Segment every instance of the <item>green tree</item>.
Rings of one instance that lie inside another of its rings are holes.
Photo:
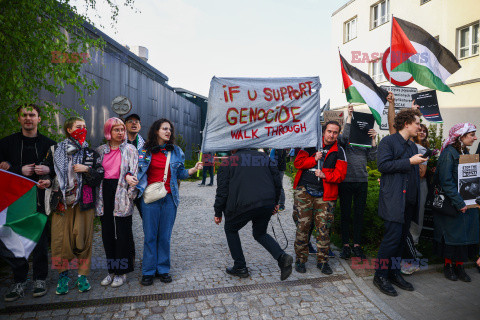
[[[90,53],[94,50],[101,50],[104,44],[103,39],[94,34],[89,34],[83,27],[84,22],[92,22],[86,14],[80,14],[70,0],[0,0],[0,124],[0,138],[18,129],[15,112],[16,105],[28,103],[36,103],[43,106],[42,117],[42,130],[49,129],[54,133],[58,128],[54,117],[59,113],[65,116],[74,113],[68,106],[54,105],[48,101],[40,101],[39,94],[43,90],[56,97],[63,93],[67,85],[73,86],[80,105],[85,106],[85,97],[94,93],[97,87],[96,83],[92,80],[88,80],[85,74],[81,74],[82,66],[89,61]],[[116,23],[119,9],[118,5],[110,0],[101,0],[107,2],[111,10],[109,20],[112,24]],[[96,12],[96,0],[80,0],[76,2],[84,5],[87,12]],[[123,5],[133,8],[133,0],[123,0]]]

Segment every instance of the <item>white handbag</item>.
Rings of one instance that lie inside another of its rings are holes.
[[[164,177],[162,182],[156,182],[149,185],[147,187],[144,191],[143,198],[144,198],[144,202],[147,204],[151,203],[163,198],[167,195],[167,191],[165,187],[165,184],[167,180],[168,175],[171,153],[169,150],[167,157],[165,168]]]

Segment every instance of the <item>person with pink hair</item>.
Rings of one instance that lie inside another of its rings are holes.
[[[135,253],[132,229],[132,214],[134,209],[133,202],[137,194],[136,186],[138,182],[137,178],[138,166],[138,150],[132,145],[127,143],[125,123],[118,118],[113,117],[107,120],[104,126],[104,135],[107,143],[97,148],[105,173],[104,179],[99,187],[96,205],[96,214],[101,217],[102,236],[107,262],[108,274],[100,284],[104,286],[118,287],[126,283],[126,274],[133,271]]]

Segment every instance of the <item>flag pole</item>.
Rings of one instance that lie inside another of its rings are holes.
[[[390,68],[389,77],[390,87],[390,91],[392,91],[392,84],[391,80],[392,66],[393,55],[392,48],[392,44],[393,26],[393,14],[391,14],[391,28],[390,45]]]

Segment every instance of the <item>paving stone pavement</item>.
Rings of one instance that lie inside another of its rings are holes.
[[[365,281],[354,274],[345,262],[335,258],[330,260],[334,275],[325,277],[316,267],[314,255],[309,258],[306,275],[293,272],[288,281],[280,282],[277,262],[251,236],[251,223],[240,232],[245,255],[251,274],[250,278],[240,279],[227,275],[223,270],[232,264],[222,226],[217,226],[213,221],[213,208],[215,187],[197,187],[198,182],[183,181],[180,188],[181,197],[171,243],[173,283],[166,284],[156,281],[153,286],[145,287],[138,284],[141,277],[141,260],[143,253],[143,237],[142,222],[138,214],[134,215],[134,234],[137,260],[135,271],[128,275],[127,283],[120,288],[102,287],[100,283],[107,271],[102,269],[93,269],[89,278],[92,288],[88,293],[79,293],[71,281],[69,294],[62,296],[54,295],[59,273],[52,269],[47,280],[49,291],[43,298],[32,298],[31,293],[31,281],[24,298],[12,303],[0,302],[0,319],[51,319],[59,317],[63,319],[102,319],[119,318],[142,319],[288,319],[292,318],[309,319],[401,319],[402,309],[396,309],[380,298],[376,289],[369,286],[371,279]],[[276,216],[271,221],[282,247],[288,241],[287,253],[294,255],[293,246],[295,230],[292,218],[292,196],[291,187],[286,187],[286,211],[278,215],[286,234],[285,240]],[[100,232],[95,233],[93,258],[104,258],[104,253]],[[8,276],[0,279],[0,295],[4,294],[12,279]],[[15,313],[1,314],[4,307],[21,307]],[[284,185],[291,186],[289,179],[285,176]]]

